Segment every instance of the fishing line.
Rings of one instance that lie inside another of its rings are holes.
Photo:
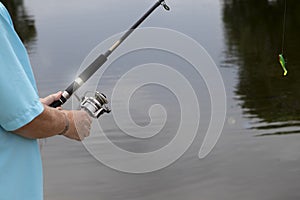
[[[285,0],[284,12],[283,19],[283,25],[282,40],[282,49],[281,53],[283,56],[284,52],[285,37],[286,33],[286,21],[287,7],[287,0]]]
[[[285,77],[288,73],[287,69],[286,68],[286,62],[284,56],[284,50],[286,30],[286,22],[287,6],[287,0],[284,0],[285,2],[284,10],[283,23],[282,41],[282,45],[281,54],[280,53],[278,57],[279,61],[279,62],[284,72],[283,76],[284,75]]]

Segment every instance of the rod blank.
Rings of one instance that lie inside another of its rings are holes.
[[[164,0],[159,0],[127,31],[119,40],[115,42],[109,50],[104,54],[102,54],[94,61],[76,78],[67,88],[63,93],[61,97],[58,101],[53,102],[50,106],[51,107],[58,107],[64,104],[71,96],[74,92],[78,89],[94,74],[95,74],[98,69],[107,61],[109,56],[131,35],[151,14],[152,13],[161,5],[168,11],[171,9],[166,5],[166,4]]]

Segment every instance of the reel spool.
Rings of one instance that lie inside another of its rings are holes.
[[[85,110],[90,116],[97,119],[98,118],[103,114],[105,113],[109,113],[112,111],[107,107],[108,101],[105,95],[102,93],[96,91],[93,97],[86,97],[87,93],[91,93],[89,92],[85,93],[85,95],[82,99],[82,101],[80,105],[81,109]]]

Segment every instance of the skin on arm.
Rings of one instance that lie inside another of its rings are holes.
[[[61,92],[54,94],[49,96],[43,99],[40,99],[44,106],[44,111],[38,116],[29,123],[22,127],[12,132],[29,139],[38,139],[45,138],[57,135],[62,132],[66,127],[69,123],[69,129],[63,134],[65,137],[79,141],[82,141],[85,137],[89,136],[90,129],[92,121],[88,114],[84,111],[80,111],[74,110],[70,111],[59,109],[49,107],[48,105],[54,101],[59,99],[61,95]]]

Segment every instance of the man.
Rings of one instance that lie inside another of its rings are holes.
[[[39,99],[32,71],[26,50],[14,29],[12,21],[7,10],[0,1],[0,200],[43,200],[43,184],[41,159],[37,139],[50,137],[56,135],[63,135],[71,139],[80,141],[89,135],[91,120],[87,113],[83,111],[70,111],[51,108],[47,105],[60,98],[61,92],[49,96],[43,99]]]

